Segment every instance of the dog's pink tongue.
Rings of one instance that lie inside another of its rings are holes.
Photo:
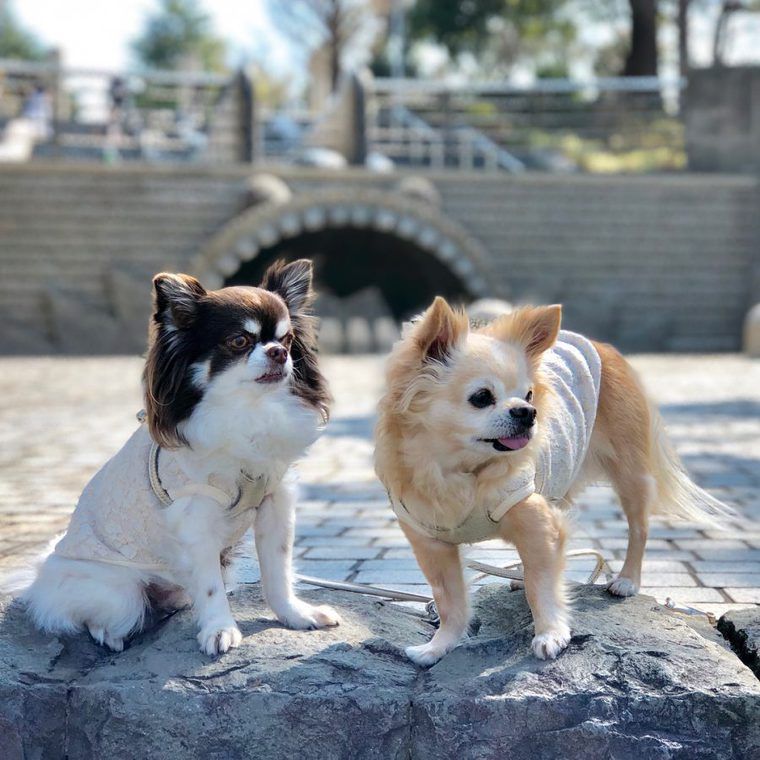
[[[498,439],[499,443],[512,450],[520,449],[526,446],[529,442],[530,438],[527,436],[516,436],[518,437],[500,438]]]

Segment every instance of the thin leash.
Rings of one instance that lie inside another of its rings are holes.
[[[436,626],[440,620],[434,600],[430,596],[346,581],[336,581],[296,574],[298,580],[307,584],[332,590],[344,591],[383,598],[392,601],[416,602],[425,604],[425,615],[419,615]],[[476,581],[488,576],[504,578],[510,580],[511,589],[522,588],[524,582],[523,565],[521,560],[501,567],[472,560],[464,565],[469,569],[474,570],[479,574],[473,579]],[[572,560],[580,557],[593,556],[596,560],[595,565],[587,580],[587,584],[594,584],[603,572],[610,581],[613,573],[603,555],[595,549],[581,549],[568,552],[566,557]]]
[[[381,598],[392,601],[421,603],[425,605],[425,614],[410,609],[406,610],[437,626],[440,619],[434,600],[430,596],[359,583],[329,580],[306,575],[296,574],[297,579],[306,584],[331,590],[343,591]],[[501,567],[473,560],[469,560],[464,566],[479,573],[473,580],[475,581],[491,576],[509,579],[512,591],[524,587],[524,572],[522,560]],[[588,548],[569,551],[566,555],[566,559],[573,560],[585,557],[595,557],[595,565],[587,579],[585,584],[594,585],[603,573],[607,582],[611,581],[614,574],[603,554],[595,549]],[[716,619],[714,614],[683,605],[679,605],[668,596],[662,606],[685,615],[706,617],[710,624],[715,625]]]

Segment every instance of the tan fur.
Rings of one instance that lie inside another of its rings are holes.
[[[552,391],[541,378],[540,355],[555,342],[560,326],[561,306],[525,307],[477,329],[469,329],[464,313],[453,310],[439,297],[394,349],[387,363],[387,389],[379,405],[375,460],[377,474],[392,496],[424,524],[447,528],[461,523],[475,503],[499,502],[501,485],[534,452],[535,442],[520,450],[500,453],[475,443],[472,419],[478,416],[466,402],[469,385],[489,381],[518,399],[530,386],[539,421],[552,402]],[[691,519],[709,519],[709,515],[725,514],[726,508],[689,480],[662,431],[659,415],[648,399],[632,367],[612,346],[596,343],[602,366],[597,418],[582,471],[567,495],[568,502],[591,480],[605,480],[614,486],[629,523],[629,544],[622,571],[609,587],[612,594],[627,596],[638,591],[650,515],[656,513]],[[563,515],[536,493],[507,511],[499,525],[499,535],[516,546],[525,567],[526,594],[534,617],[536,635],[532,648],[538,657],[555,657],[569,642],[567,610],[562,579],[566,530]],[[452,648],[466,631],[468,609],[458,548],[428,536],[402,523],[419,563],[431,585],[441,616],[442,625],[429,644],[408,649],[409,656],[420,664],[431,664]]]

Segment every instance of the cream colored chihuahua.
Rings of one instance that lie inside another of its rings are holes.
[[[387,389],[380,403],[376,439],[376,472],[387,489],[399,521],[431,586],[442,623],[428,644],[406,648],[407,656],[420,665],[432,665],[459,643],[469,623],[469,606],[458,546],[499,537],[515,545],[524,566],[525,589],[536,627],[531,649],[538,658],[555,658],[568,644],[571,634],[563,579],[566,526],[563,510],[589,481],[607,481],[616,489],[629,525],[629,540],[623,568],[607,589],[616,596],[629,596],[638,592],[650,513],[711,523],[729,509],[690,481],[663,432],[658,412],[649,402],[631,365],[612,347],[560,329],[561,306],[524,307],[481,327],[471,327],[465,312],[452,309],[440,296],[395,346],[387,364]]]

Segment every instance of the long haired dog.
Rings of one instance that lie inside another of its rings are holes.
[[[439,297],[395,347],[387,364],[387,391],[380,402],[376,434],[376,472],[387,489],[401,525],[432,588],[442,623],[429,643],[405,650],[417,664],[431,665],[457,645],[468,626],[468,601],[458,546],[499,536],[514,544],[523,562],[526,594],[535,622],[532,650],[538,658],[555,658],[570,640],[568,609],[563,584],[565,521],[557,502],[570,503],[587,482],[605,480],[615,488],[629,524],[629,540],[623,568],[607,588],[618,597],[638,592],[650,514],[708,521],[726,508],[694,484],[685,473],[663,433],[659,415],[647,398],[632,368],[614,348],[560,329],[561,306],[525,307],[479,328],[471,328],[464,312],[454,310]]]
[[[34,622],[44,630],[64,633],[87,629],[96,641],[119,652],[126,637],[140,629],[147,607],[177,608],[192,602],[199,625],[198,641],[203,652],[214,655],[240,645],[241,634],[232,616],[224,586],[229,555],[247,529],[253,524],[264,595],[278,619],[290,628],[309,629],[337,624],[339,618],[331,608],[312,606],[294,597],[291,566],[294,522],[294,495],[288,472],[292,464],[316,438],[327,416],[329,393],[316,363],[314,330],[308,309],[313,298],[311,262],[303,260],[270,266],[259,287],[230,287],[207,292],[195,278],[180,274],[158,274],[154,279],[154,308],[144,380],[147,421],[85,487],[66,533],[39,569],[35,580],[23,595]]]

